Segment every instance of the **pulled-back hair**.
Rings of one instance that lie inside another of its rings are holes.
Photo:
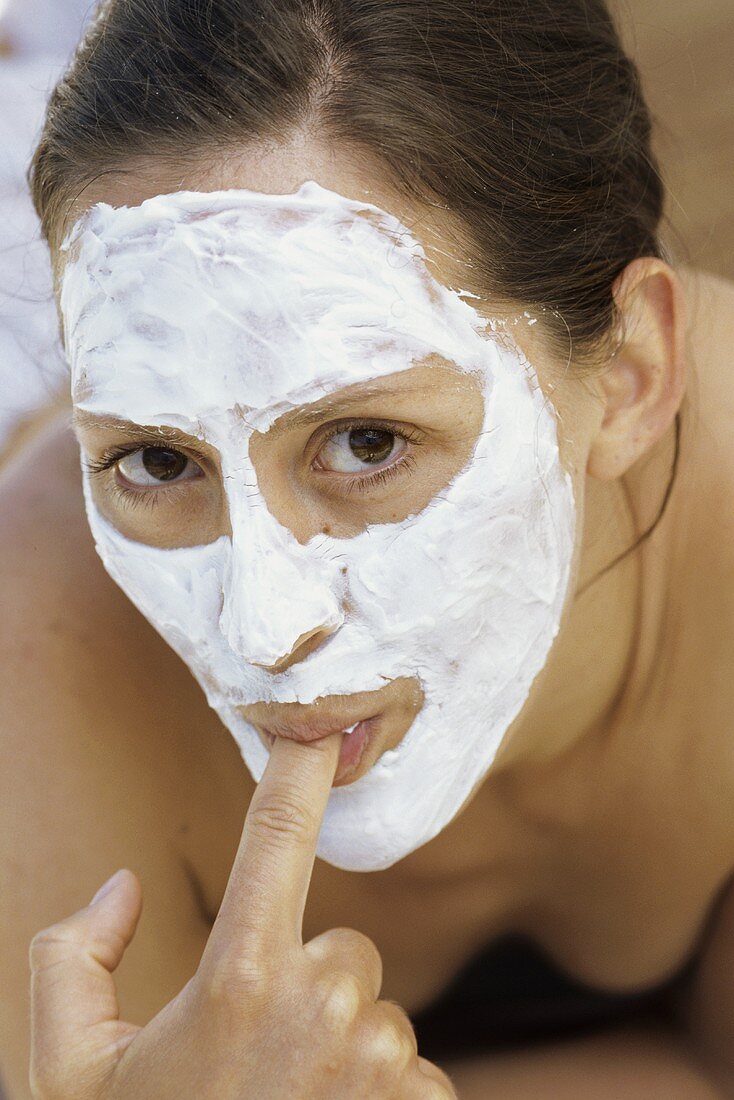
[[[572,346],[575,359],[595,350],[614,329],[613,281],[634,258],[661,254],[657,236],[664,193],[650,146],[650,122],[635,66],[625,54],[603,0],[109,0],[94,21],[71,66],[53,94],[31,171],[34,200],[50,244],[57,244],[75,196],[99,174],[141,160],[180,162],[215,157],[254,139],[283,140],[298,132],[369,154],[407,196],[449,209],[466,228],[473,287],[481,295],[521,303],[546,316],[550,332]]]

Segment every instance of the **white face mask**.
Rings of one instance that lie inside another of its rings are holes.
[[[350,871],[385,869],[445,828],[490,767],[507,728],[521,709],[558,631],[573,554],[574,504],[570,478],[560,465],[554,415],[529,364],[460,295],[432,279],[421,247],[397,219],[372,205],[347,199],[310,181],[292,195],[269,195],[243,190],[158,196],[133,209],[97,205],[82,218],[69,236],[61,299],[75,404],[88,412],[180,429],[213,445],[219,452],[232,533],[204,546],[158,549],[125,538],[99,514],[85,481],[89,521],[107,571],[188,665],[233,736],[257,781],[269,755],[256,731],[235,708],[261,701],[310,703],[320,697],[375,690],[396,677],[418,678],[425,703],[401,743],[354,783],[332,789],[319,843],[319,856]],[[248,448],[253,431],[266,431],[282,414],[353,384],[403,371],[436,352],[479,380],[484,402],[483,425],[470,461],[423,510],[399,523],[374,524],[352,538],[316,537],[303,545],[271,514],[260,491]],[[264,669],[290,653],[300,636],[322,627],[333,630],[326,644],[280,674]]]

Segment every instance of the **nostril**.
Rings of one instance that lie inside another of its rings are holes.
[[[285,671],[295,664],[303,660],[317,649],[335,631],[332,629],[320,627],[303,633],[297,640],[289,654],[270,664],[266,664],[253,661],[252,664],[273,673],[279,673]]]

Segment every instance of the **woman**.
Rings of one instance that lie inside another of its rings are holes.
[[[65,411],[9,456],[1,491],[13,528],[3,530],[8,638],[3,666],[8,790],[3,792],[3,1072],[15,1097],[421,1097],[722,1096],[730,1089],[731,827],[731,460],[726,450],[730,287],[668,266],[657,239],[662,197],[636,77],[599,3],[386,6],[125,3],[107,5],[54,98],[33,169],[34,194],[56,265],[92,530],[115,587],[93,553]],[[533,953],[509,946],[501,959],[520,960],[499,1020],[469,993],[502,969],[483,949],[513,935],[549,959],[535,980],[541,989],[517,1004]],[[303,340],[336,306],[384,319],[376,344]],[[25,945],[38,928],[76,910],[34,938],[31,1093],[26,1084]],[[492,1039],[548,1036],[565,1019],[574,1042],[490,1053]],[[133,866],[147,897],[139,932],[140,882],[125,870],[85,909],[78,898],[116,866]],[[255,792],[226,724],[256,773],[269,761]],[[410,359],[423,329],[437,358]],[[382,688],[375,654],[384,643],[391,662]],[[184,658],[181,664],[134,606],[138,605]],[[543,454],[542,478],[523,474]],[[390,230],[391,252],[371,247]],[[192,670],[225,724],[207,707]]]

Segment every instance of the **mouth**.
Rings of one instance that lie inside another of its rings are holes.
[[[263,744],[269,749],[277,736],[305,743],[309,743],[340,732],[344,733],[333,785],[340,786],[354,782],[369,770],[384,752],[396,747],[404,737],[423,703],[423,694],[415,678],[402,677],[392,681],[377,691],[345,696],[325,696],[308,705],[295,703],[281,704],[261,703],[239,708],[241,714],[257,731]]]
[[[358,767],[374,733],[376,732],[381,716],[380,714],[355,722],[351,727],[335,729],[331,732],[344,732],[344,737],[341,747],[333,785],[341,785],[343,780],[347,779]],[[323,734],[303,738],[284,731],[276,736],[289,737],[294,740],[305,741],[313,741],[330,734]],[[266,730],[262,730],[270,746],[274,743],[276,735]]]

